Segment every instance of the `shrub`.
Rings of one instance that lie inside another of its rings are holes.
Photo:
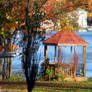
[[[49,80],[51,80],[51,77],[53,73],[53,69],[51,68],[52,69],[47,68],[46,71],[47,76],[48,75]]]

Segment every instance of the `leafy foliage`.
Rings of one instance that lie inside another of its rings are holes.
[[[53,69],[51,68],[52,69],[47,68],[46,71],[47,76],[48,75],[50,81],[51,79],[51,77],[53,73]]]
[[[54,22],[58,21],[57,20],[57,19],[61,19],[61,17],[63,18],[61,15],[66,14],[64,13],[70,12],[74,10],[78,7],[81,6],[79,7],[85,8],[82,6],[89,5],[91,4],[85,1],[86,0],[81,0],[81,3],[80,0],[61,0],[61,2],[60,3],[55,0],[20,0],[1,0],[0,3],[0,35],[2,42],[3,44],[4,42],[5,50],[6,51],[10,50],[9,49],[9,45],[11,45],[7,43],[11,43],[13,33],[17,30],[21,30],[22,34],[22,42],[21,47],[23,47],[22,62],[24,71],[26,78],[26,80],[29,92],[31,91],[34,86],[38,69],[38,61],[39,61],[37,56],[37,52],[39,48],[40,42],[41,42],[43,37],[42,36],[43,32],[40,31],[40,23],[44,21],[45,20],[50,19]],[[66,20],[64,16],[64,18],[63,23],[60,24],[63,25],[64,23],[64,29],[74,30],[73,27],[75,27],[71,24],[75,24],[71,21],[69,21],[69,18],[67,19]],[[68,26],[67,28],[65,27],[66,25]],[[67,23],[69,22],[70,24]],[[30,86],[31,84],[31,88]],[[82,2],[83,1],[85,2]]]

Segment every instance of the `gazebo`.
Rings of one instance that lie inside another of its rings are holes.
[[[15,45],[12,43],[11,43],[10,47],[10,51],[8,52],[4,52],[5,47],[1,45],[0,46],[0,79],[10,78],[12,74],[12,58],[16,56],[16,52],[14,50],[20,49],[19,48],[19,47]]]
[[[83,75],[85,78],[86,74],[86,48],[88,44],[88,42],[87,42],[83,39],[77,35],[73,32],[70,32],[66,30],[64,31],[60,31],[55,34],[49,38],[47,39],[43,42],[44,46],[44,62],[47,58],[47,46],[50,45],[55,46],[55,59],[54,63],[56,64],[56,51],[60,52],[59,51],[60,46],[68,46],[72,48],[73,46],[74,48],[74,53],[76,53],[76,47],[79,46],[83,46]],[[58,57],[59,59],[59,54]]]
[[[9,53],[0,52],[0,79],[4,79],[5,77],[10,78],[12,74],[12,58],[17,54],[14,52],[7,52]]]

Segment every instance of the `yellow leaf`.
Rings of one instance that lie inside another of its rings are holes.
[[[13,27],[12,26],[11,31],[14,31],[15,29],[15,27]]]
[[[18,21],[16,21],[16,24],[18,24]]]
[[[4,31],[4,27],[3,26],[1,30]]]

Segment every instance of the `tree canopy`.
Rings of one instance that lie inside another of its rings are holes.
[[[79,7],[85,9],[89,11],[91,11],[92,7],[92,3],[91,0],[87,1],[89,0],[1,0],[0,3],[0,37],[1,41],[5,43],[4,45],[7,47],[7,51],[8,50],[10,49],[8,48],[11,42],[14,32],[20,30],[22,33],[22,45],[21,43],[23,53],[22,56],[22,62],[25,75],[28,89],[28,92],[31,92],[35,82],[38,69],[38,62],[36,61],[39,61],[37,56],[37,52],[39,48],[39,44],[42,39],[43,30],[41,33],[40,29],[41,23],[42,22],[46,20],[51,20],[55,23],[58,21],[56,20],[61,20],[61,29],[64,30],[68,29],[69,30],[75,30],[76,26],[77,26],[75,21],[76,21],[77,18],[74,17],[76,17],[76,13],[74,11]],[[72,17],[71,19],[71,15],[69,15],[69,11],[70,12],[72,13]],[[31,84],[31,89],[30,87]]]
[[[86,11],[91,11],[92,9],[92,2],[91,0],[87,1],[89,0],[29,0],[29,8],[28,6],[29,11],[29,15],[30,19],[32,16],[33,18],[34,12],[33,10],[34,6],[34,2],[36,2],[37,3],[39,8],[38,10],[44,14],[44,19],[43,17],[41,21],[47,20],[48,19],[52,19],[54,23],[55,21],[56,23],[56,19],[61,19],[62,21],[62,18],[66,17],[61,15],[63,15],[67,14],[67,13],[75,11],[77,7],[78,9],[78,7],[88,10]],[[26,0],[1,0],[0,3],[0,30],[1,30],[0,33],[3,37],[4,38],[8,37],[6,36],[9,35],[12,31],[10,30],[14,30],[24,28],[25,22],[25,9],[27,2],[26,4]],[[31,21],[35,20],[32,18]]]

